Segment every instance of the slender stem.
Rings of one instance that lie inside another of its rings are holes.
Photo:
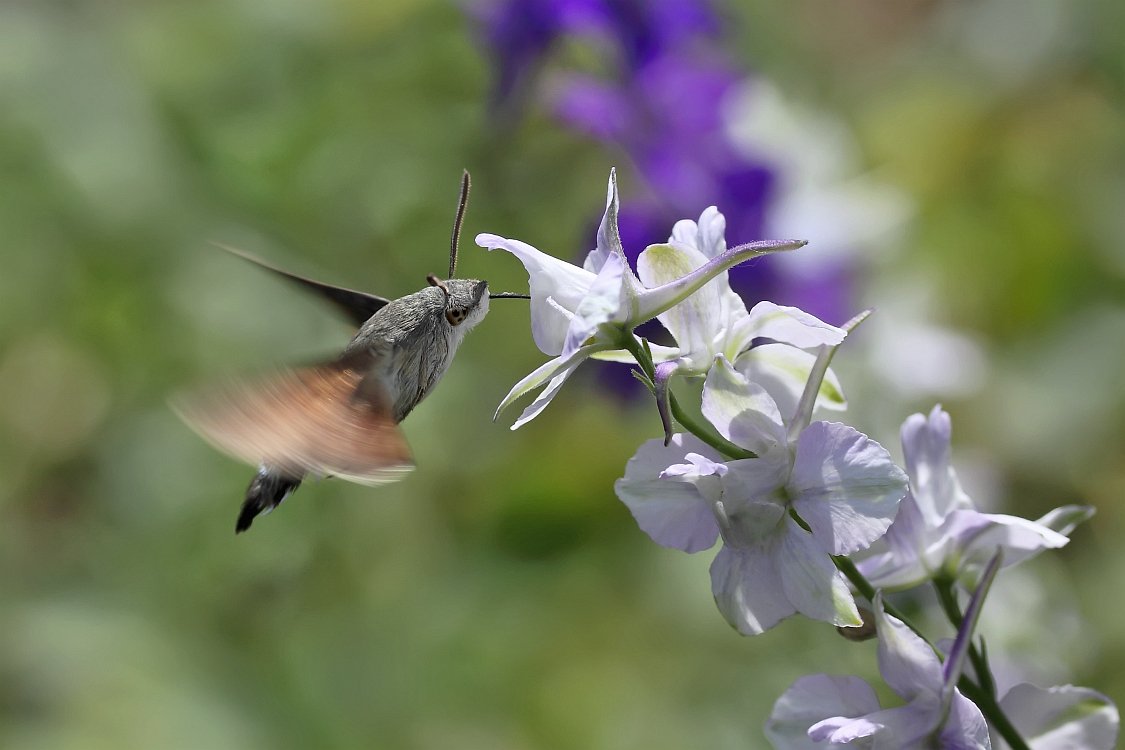
[[[672,416],[689,432],[727,458],[736,459],[757,458],[756,454],[740,447],[702,424],[696,418],[684,411],[673,394],[668,393]],[[622,336],[621,346],[632,354],[650,382],[655,382],[655,365],[646,341],[642,344],[638,339],[629,332]]]

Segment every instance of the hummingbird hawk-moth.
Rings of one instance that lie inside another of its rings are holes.
[[[394,300],[331,285],[285,271],[234,249],[228,250],[331,302],[360,328],[337,358],[312,366],[291,369],[260,378],[241,380],[174,399],[173,406],[186,423],[214,446],[236,458],[259,467],[249,485],[236,524],[236,534],[248,529],[256,516],[274,509],[296,489],[307,475],[332,476],[364,484],[379,484],[394,480],[413,467],[411,453],[397,425],[432,391],[444,374],[464,336],[486,316],[490,298],[527,298],[517,293],[489,294],[486,280],[454,279],[460,234],[471,182],[467,170],[463,175],[451,241],[448,279],[427,276],[428,287]]]

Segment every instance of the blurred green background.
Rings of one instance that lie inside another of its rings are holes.
[[[351,331],[318,303],[207,244],[219,240],[322,279],[395,297],[421,287],[426,273],[442,273],[460,169],[468,166],[476,184],[465,232],[494,231],[570,258],[590,247],[609,165],[619,164],[625,203],[642,187],[622,155],[564,128],[534,103],[520,122],[497,122],[487,110],[490,66],[464,9],[446,3],[360,0],[5,1],[0,9],[0,748],[759,748],[770,705],[798,675],[820,671],[875,676],[872,644],[847,644],[822,625],[795,619],[756,639],[738,638],[711,604],[706,553],[691,557],[652,545],[614,496],[612,485],[637,446],[660,431],[650,402],[622,402],[586,372],[539,419],[514,434],[489,417],[510,386],[544,359],[531,342],[525,303],[499,302],[465,344],[441,387],[404,424],[419,468],[401,484],[375,490],[333,481],[312,482],[244,537],[233,536],[234,518],[251,470],[217,454],[180,424],[165,405],[169,393],[228,374],[331,355]],[[996,649],[1042,682],[1087,684],[1125,702],[1125,517],[1125,44],[1125,6],[1113,0],[855,3],[721,4],[729,55],[794,99],[849,126],[867,167],[911,199],[913,214],[893,248],[863,263],[856,301],[890,311],[836,358],[852,403],[848,419],[898,453],[897,424],[940,399],[953,414],[957,464],[979,500],[1031,518],[1065,502],[1093,503],[1099,512],[1066,549],[1001,577],[986,629]],[[525,289],[524,270],[506,254],[487,255],[466,242],[460,272],[503,289]],[[951,394],[888,379],[894,367],[947,371]],[[958,338],[943,362],[918,351],[929,336]]]

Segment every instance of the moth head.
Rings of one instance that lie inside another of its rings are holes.
[[[463,326],[465,330],[472,327],[484,317],[487,312],[489,304],[488,283],[482,280],[456,279],[441,280],[432,275],[426,278],[431,286],[437,287],[444,295],[444,316],[449,325],[456,327]]]

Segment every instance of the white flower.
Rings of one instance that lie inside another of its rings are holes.
[[[719,357],[726,358],[739,371],[755,380],[755,370],[767,371],[780,388],[789,392],[793,401],[803,388],[813,361],[813,355],[788,348],[810,349],[824,345],[834,346],[841,343],[846,334],[844,330],[828,324],[801,310],[764,301],[747,310],[743,301],[730,287],[726,271],[717,275],[690,298],[656,317],[676,340],[678,348],[661,351],[662,358],[673,361],[657,371],[657,400],[664,420],[667,438],[671,433],[671,423],[667,416],[667,381],[674,375],[705,375]],[[708,207],[697,222],[685,219],[677,222],[667,244],[649,247],[638,260],[638,277],[647,286],[658,286],[692,272],[728,252],[725,240],[725,217],[714,207]],[[844,408],[844,398],[834,375],[829,373],[818,405],[839,409]],[[766,339],[790,346],[769,345],[751,348],[754,339]]]
[[[807,423],[834,347],[823,347],[791,421],[786,420],[765,387],[750,382],[721,356],[708,375],[703,394],[703,413],[725,439],[756,453],[758,458],[727,461],[694,438],[675,434],[667,446],[656,440],[643,444],[615,486],[618,496],[630,509],[640,526],[656,543],[690,552],[707,549],[721,536],[724,543],[711,567],[712,589],[720,610],[731,624],[744,634],[759,634],[795,612],[839,625],[856,626],[862,623],[845,579],[836,569],[830,555],[853,554],[884,534],[906,489],[906,477],[881,446],[848,426],[825,422]]]
[[[542,392],[513,425],[512,430],[538,416],[581,362],[592,355],[622,348],[624,339],[638,325],[665,312],[697,293],[708,281],[737,264],[759,255],[802,247],[802,241],[766,241],[735,247],[656,286],[645,286],[631,271],[622,248],[617,225],[618,199],[615,172],[611,171],[605,212],[597,236],[597,244],[581,268],[545,254],[525,243],[489,234],[477,235],[477,244],[488,249],[503,249],[515,255],[524,265],[529,274],[533,339],[543,352],[555,357],[516,384],[498,407],[497,414],[516,399],[546,384]],[[641,254],[642,261],[651,253],[662,254],[668,246],[655,244]]]
[[[1004,549],[1003,565],[1009,566],[1027,559],[1045,549],[1061,547],[1068,542],[1066,535],[1078,523],[1092,515],[1093,508],[1064,505],[1035,522],[1009,515],[980,513],[963,491],[951,464],[951,422],[948,414],[936,405],[928,417],[914,413],[902,426],[902,442],[911,488],[879,551],[858,563],[859,569],[875,587],[892,589],[907,588],[938,576],[958,577],[969,588],[973,587],[985,562],[1000,548]]]

